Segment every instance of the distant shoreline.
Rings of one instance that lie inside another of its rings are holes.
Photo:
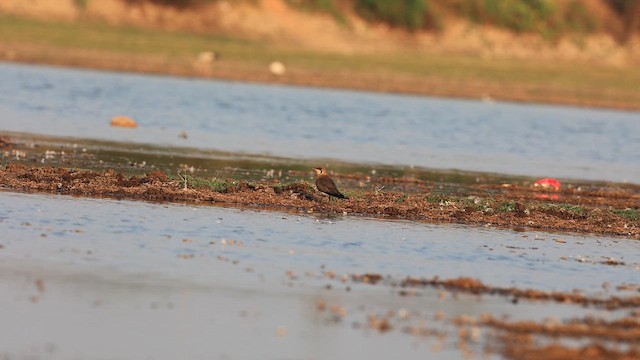
[[[525,87],[512,86],[498,87],[492,84],[446,83],[436,79],[423,81],[418,81],[405,76],[394,76],[383,79],[375,74],[361,75],[353,73],[351,77],[337,78],[331,74],[311,73],[301,72],[282,77],[276,77],[263,71],[266,66],[260,67],[254,66],[238,70],[233,68],[218,68],[215,73],[204,75],[195,70],[183,67],[159,64],[149,61],[144,65],[127,63],[126,59],[116,56],[106,60],[100,55],[91,55],[73,58],[73,52],[50,56],[45,60],[37,58],[28,52],[7,58],[0,53],[0,61],[20,64],[50,66],[119,72],[215,80],[278,85],[304,86],[329,89],[364,91],[457,99],[463,99],[487,101],[504,101],[508,102],[574,106],[580,107],[609,109],[627,111],[640,111],[640,103],[633,102],[615,101],[608,99],[593,99],[587,100],[566,94],[556,94],[553,90],[533,96],[526,93],[530,90]],[[491,93],[486,96],[483,92]]]
[[[185,32],[178,32],[110,25],[93,21],[55,22],[0,15],[0,61],[116,71],[259,83],[292,85],[356,90],[490,101],[496,100],[516,102],[563,105],[638,111],[640,107],[640,74],[632,65],[622,67],[584,62],[568,62],[539,59],[504,59],[425,50],[366,51],[349,54],[315,51],[251,40]],[[268,66],[276,60],[284,65],[282,74],[274,74]],[[216,56],[209,60],[208,55],[215,52]]]

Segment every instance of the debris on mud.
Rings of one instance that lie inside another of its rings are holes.
[[[449,279],[434,278],[430,279],[408,277],[402,278],[374,273],[336,275],[334,271],[324,271],[324,277],[336,281],[357,283],[401,289],[398,294],[418,294],[413,290],[428,287],[442,290],[440,298],[445,299],[446,293],[496,296],[533,301],[548,301],[570,306],[590,307],[627,314],[610,318],[600,312],[596,315],[587,315],[562,319],[553,317],[540,320],[521,320],[484,312],[476,316],[464,314],[448,318],[441,311],[431,312],[408,312],[405,308],[382,310],[377,314],[366,314],[366,327],[382,333],[398,329],[403,333],[422,338],[430,337],[442,340],[447,336],[446,324],[453,325],[459,338],[458,345],[469,343],[480,344],[486,353],[499,353],[507,359],[592,359],[636,359],[640,353],[640,322],[637,316],[637,310],[640,306],[640,295],[622,298],[614,296],[606,298],[588,297],[576,292],[552,292],[518,288],[502,288],[483,284],[477,279],[465,277]],[[459,347],[461,351],[469,350],[465,346]]]
[[[504,335],[501,340],[503,344],[502,354],[505,358],[515,360],[617,360],[631,360],[640,358],[640,351],[637,347],[626,350],[621,350],[611,349],[600,343],[591,343],[587,345],[575,347],[566,346],[556,343],[545,345],[536,344],[533,338],[528,335]]]
[[[128,116],[120,115],[119,116],[115,116],[111,118],[110,124],[111,126],[116,127],[131,128],[135,128],[138,126],[136,121]]]
[[[550,319],[541,322],[535,321],[508,321],[496,318],[490,315],[486,314],[479,318],[479,324],[485,326],[504,331],[510,334],[535,334],[556,337],[560,336],[577,339],[582,338],[591,338],[601,340],[607,340],[621,342],[636,343],[640,343],[640,321],[634,316],[625,317],[620,319],[609,321],[593,317],[580,318],[561,321]]]
[[[535,187],[539,187],[543,189],[552,189],[556,191],[560,189],[561,185],[559,181],[555,179],[551,178],[544,178],[534,182],[533,186]]]
[[[14,144],[9,137],[4,136],[0,136],[0,149],[3,148],[13,145],[15,145]]]
[[[423,193],[380,192],[374,191],[352,194],[349,200],[324,200],[306,180],[286,184],[271,181],[249,182],[242,180],[210,180],[188,177],[173,180],[160,171],[154,171],[142,176],[127,176],[112,170],[100,172],[85,170],[45,167],[31,167],[20,164],[10,164],[0,171],[0,186],[6,190],[60,193],[72,195],[155,201],[173,201],[199,203],[230,204],[253,207],[287,209],[298,211],[374,216],[434,222],[444,222],[521,229],[565,231],[623,236],[640,239],[640,193],[630,191],[607,194],[598,189],[592,191],[586,190],[566,189],[565,203],[539,200],[530,196],[530,188],[509,187],[506,192],[496,192],[485,197],[477,196],[435,195]]]
[[[477,279],[464,277],[452,279],[441,279],[437,277],[430,279],[425,278],[409,277],[401,279],[395,279],[388,277],[384,277],[380,274],[369,273],[360,275],[354,274],[348,277],[355,283],[365,283],[374,285],[384,279],[385,284],[402,289],[398,292],[402,295],[408,293],[409,289],[425,288],[427,287],[444,289],[451,292],[458,292],[476,295],[483,295],[500,296],[510,298],[513,303],[517,303],[521,299],[533,301],[548,301],[566,304],[573,304],[588,307],[603,308],[609,310],[625,308],[640,308],[640,296],[623,297],[613,296],[607,298],[595,297],[590,297],[580,293],[572,292],[554,292],[531,289],[523,289],[515,287],[508,288],[486,285]]]

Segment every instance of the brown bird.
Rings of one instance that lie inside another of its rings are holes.
[[[316,182],[316,186],[318,190],[331,196],[344,199],[348,198],[342,194],[337,188],[335,183],[332,178],[328,176],[325,168],[318,167],[314,169],[317,176]]]

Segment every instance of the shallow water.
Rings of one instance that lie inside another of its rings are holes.
[[[504,173],[521,175],[640,182],[640,113],[565,107],[455,100],[268,85],[259,85],[30,66],[1,63],[0,68],[0,130],[166,145],[301,158],[328,159]],[[109,128],[109,118],[124,113],[138,120],[140,127],[135,130]],[[186,131],[188,139],[178,138],[180,131]]]
[[[487,285],[563,291],[577,290],[593,296],[634,295],[615,286],[627,283],[636,284],[640,271],[640,242],[613,238],[525,232],[342,216],[174,204],[162,204],[0,192],[0,338],[0,358],[237,359],[431,358],[466,359],[456,340],[456,329],[448,319],[462,314],[477,317],[483,313],[520,319],[568,318],[587,314],[610,318],[622,314],[549,303],[513,302],[503,297],[456,295],[431,288],[419,289],[415,296],[401,296],[387,283],[375,286],[339,281],[341,275],[372,272],[395,277],[475,277]],[[85,71],[0,63],[0,131],[20,140],[28,162],[56,166],[109,168],[135,172],[158,168],[170,174],[194,165],[195,175],[261,179],[268,170],[303,178],[311,166],[307,159],[340,159],[348,163],[331,164],[348,173],[414,177],[439,183],[500,182],[501,178],[470,173],[432,172],[409,166],[487,171],[513,174],[640,182],[640,113],[439,99]],[[394,330],[382,335],[366,326],[368,316],[403,309],[412,316],[393,320]],[[448,334],[444,340],[409,336],[401,326],[425,323]],[[136,118],[141,126],[136,130],[109,128],[109,118],[120,113]],[[345,307],[347,315],[340,318],[318,308],[318,302]],[[484,339],[472,344],[472,352],[490,359],[498,355],[483,355]],[[610,257],[625,262],[620,267],[601,264]],[[434,313],[444,312],[446,319],[434,321]],[[326,278],[325,272],[336,272],[337,279]],[[381,163],[399,165],[392,167],[370,166]],[[187,140],[177,136],[186,130]],[[2,155],[2,162],[15,160]]]
[[[614,286],[637,281],[640,270],[640,242],[610,238],[506,231],[342,216],[338,217],[203,206],[76,198],[65,196],[0,192],[0,318],[0,354],[10,358],[112,358],[125,359],[224,358],[228,359],[337,358],[422,358],[432,355],[433,339],[416,339],[398,330],[383,334],[354,325],[365,323],[367,314],[405,309],[432,326],[448,329],[448,323],[432,324],[433,313],[441,310],[449,317],[465,314],[476,316],[484,312],[520,319],[564,318],[592,312],[608,318],[614,314],[564,305],[521,302],[516,306],[505,298],[462,296],[443,300],[435,289],[423,289],[417,297],[400,297],[385,286],[339,283],[321,275],[324,270],[344,274],[374,272],[396,276],[475,277],[490,285],[551,290],[579,290],[592,295],[626,295]],[[345,307],[349,315],[342,321],[332,320],[316,308],[319,300]],[[447,340],[437,358],[450,359],[464,358],[453,340]],[[597,263],[607,257],[625,260],[626,266],[608,266]]]

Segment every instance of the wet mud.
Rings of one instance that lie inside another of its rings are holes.
[[[344,285],[349,289],[356,284],[365,284],[390,288],[397,296],[418,298],[426,295],[417,290],[431,288],[437,290],[439,299],[456,298],[462,294],[478,296],[496,296],[509,298],[513,305],[530,302],[550,302],[570,306],[576,306],[605,309],[609,311],[622,310],[623,315],[613,319],[604,319],[601,314],[561,319],[553,317],[540,320],[518,320],[505,316],[497,316],[486,312],[476,315],[462,315],[449,317],[440,311],[426,318],[401,308],[366,315],[364,320],[355,325],[382,333],[397,331],[418,338],[433,338],[442,340],[447,337],[446,325],[452,325],[457,333],[457,348],[470,358],[474,357],[472,347],[481,344],[484,354],[499,354],[508,359],[636,359],[640,354],[640,322],[638,318],[640,306],[640,296],[618,297],[588,297],[575,292],[549,292],[515,287],[503,288],[486,285],[474,278],[430,279],[406,278],[402,279],[376,273],[339,275],[332,271],[325,271],[323,276],[330,281]],[[346,317],[347,310],[337,304],[330,304],[320,301],[317,305],[317,311],[337,320]],[[432,351],[437,352],[440,346],[435,346]],[[326,286],[330,291],[332,286]]]
[[[497,186],[467,186],[467,194],[461,195],[438,194],[433,184],[424,183],[418,184],[424,191],[406,192],[374,190],[357,190],[348,194],[350,199],[330,199],[305,180],[282,183],[277,180],[256,181],[234,180],[215,181],[184,176],[173,178],[158,170],[139,176],[129,176],[113,170],[98,171],[48,167],[33,167],[22,164],[7,164],[0,172],[0,185],[6,190],[55,193],[80,196],[146,200],[246,206],[260,208],[285,209],[310,213],[316,212],[329,214],[371,216],[442,223],[455,223],[479,226],[531,230],[562,231],[611,235],[640,239],[640,187],[631,185],[624,187],[597,186],[568,188],[555,193],[519,185]]]
[[[580,293],[557,292],[541,291],[533,289],[523,289],[515,287],[508,288],[484,285],[480,280],[472,278],[441,279],[437,277],[430,279],[409,277],[397,280],[390,279],[379,274],[354,274],[350,276],[353,282],[369,283],[373,285],[384,279],[392,287],[401,289],[397,292],[402,296],[410,295],[414,289],[430,287],[477,295],[486,295],[506,297],[513,303],[517,303],[521,299],[536,301],[547,301],[566,304],[573,304],[588,307],[603,308],[610,310],[625,308],[640,308],[640,296],[623,297],[613,296],[608,298],[590,297]]]

